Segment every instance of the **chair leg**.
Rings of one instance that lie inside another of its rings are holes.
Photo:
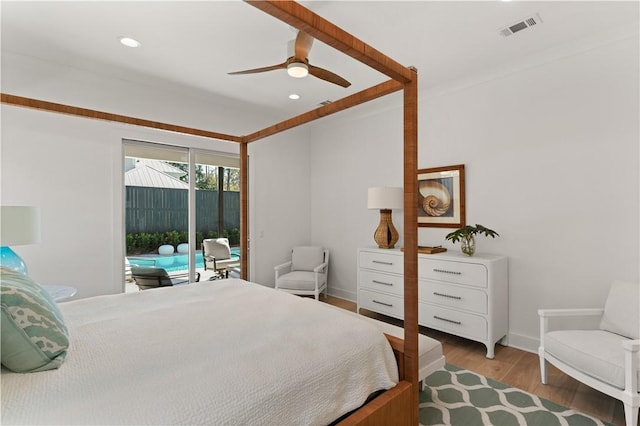
[[[624,404],[625,419],[626,425],[627,426],[637,426],[638,424],[638,419],[639,409],[640,407],[636,406],[636,407],[631,406],[631,404]]]
[[[539,352],[540,371],[541,377],[541,383],[543,384],[547,384],[547,379],[548,363],[546,359],[544,357],[544,350],[540,347]]]

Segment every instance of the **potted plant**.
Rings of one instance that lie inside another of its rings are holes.
[[[445,239],[455,243],[459,241],[461,242],[461,251],[468,256],[472,256],[475,251],[475,234],[482,234],[494,238],[500,235],[496,232],[477,223],[475,226],[467,225],[456,230],[446,235]]]

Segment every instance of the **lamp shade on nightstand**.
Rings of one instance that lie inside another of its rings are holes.
[[[403,188],[395,187],[374,187],[368,189],[368,194],[367,207],[370,209],[380,209],[380,223],[374,234],[374,239],[380,248],[394,248],[395,244],[399,240],[399,235],[392,222],[391,214],[393,209],[399,209],[403,207]]]
[[[40,213],[38,207],[26,206],[1,206],[0,211],[0,266],[19,272],[25,275],[27,274],[27,268],[23,261],[9,246],[33,244],[39,241],[40,237]]]

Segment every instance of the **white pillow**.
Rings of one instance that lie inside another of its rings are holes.
[[[604,309],[604,313],[600,325],[600,329],[627,337],[631,339],[640,339],[640,285],[636,283],[616,281],[612,284]]]
[[[324,262],[324,250],[322,247],[306,246],[301,246],[293,248],[291,270],[294,271],[298,270],[301,271],[313,271],[313,269]]]

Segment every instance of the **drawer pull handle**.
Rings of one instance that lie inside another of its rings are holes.
[[[461,323],[460,321],[456,321],[440,317],[434,315],[433,318],[435,318],[435,319],[451,323],[458,325],[461,325]]]
[[[463,297],[451,295],[435,292],[432,293],[437,296],[449,298],[457,300],[461,300],[462,298]]]
[[[462,273],[458,271],[452,271],[440,269],[435,269],[434,267],[433,271],[436,272],[450,274],[457,275],[461,275]]]
[[[378,301],[374,299],[372,301],[375,303],[389,307],[393,307],[393,304],[390,304]]]
[[[384,282],[376,280],[372,280],[373,283],[378,284],[389,286],[393,286],[393,284],[391,283]]]
[[[389,262],[383,261],[373,260],[372,263],[382,264],[385,265],[389,265],[389,266],[393,265],[393,262]]]

